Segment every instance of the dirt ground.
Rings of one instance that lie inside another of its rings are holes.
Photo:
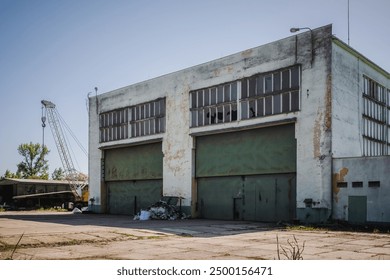
[[[289,252],[293,247],[300,252],[300,258],[307,260],[335,260],[340,259],[355,260],[390,260],[390,234],[385,231],[364,232],[338,230],[318,229],[303,227],[286,228],[285,226],[255,222],[192,219],[167,221],[161,220],[136,221],[127,216],[92,214],[73,214],[69,212],[44,212],[40,211],[18,212],[0,212],[0,259],[37,260],[75,260],[80,259],[91,260],[169,260],[199,260],[203,259],[224,260],[228,259],[261,260],[290,259]]]

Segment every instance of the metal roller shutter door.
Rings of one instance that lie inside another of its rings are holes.
[[[107,189],[108,212],[112,214],[135,214],[139,211],[148,207],[153,203],[160,200],[162,195],[163,178],[162,163],[163,159],[162,146],[161,142],[155,143],[108,150],[105,151],[105,178]]]
[[[229,220],[233,219],[265,221],[292,220],[295,214],[296,185],[295,181],[296,165],[296,152],[295,129],[293,124],[272,127],[204,136],[198,137],[196,143],[196,172],[198,191],[198,204],[201,217],[208,218]]]

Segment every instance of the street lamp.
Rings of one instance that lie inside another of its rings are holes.
[[[312,31],[312,29],[308,27],[303,27],[301,28],[295,27],[291,28],[290,27],[290,32],[293,33],[303,30],[308,30]]]
[[[310,30],[311,44],[311,66],[312,66],[314,58],[314,49],[313,44],[314,46],[313,37],[312,29],[308,27],[292,27],[291,29],[290,27],[290,32],[293,33],[303,30]]]

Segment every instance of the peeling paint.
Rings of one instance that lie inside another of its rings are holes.
[[[336,202],[337,204],[338,200],[338,196],[337,196],[340,190],[341,189],[337,187],[337,183],[340,182],[344,182],[344,179],[345,177],[348,173],[348,168],[344,167],[340,169],[339,173],[334,173],[333,176],[333,187],[334,199]]]

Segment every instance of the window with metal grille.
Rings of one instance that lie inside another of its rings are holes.
[[[239,80],[234,82],[223,84],[217,86],[190,92],[191,102],[190,108],[191,114],[191,127],[204,126],[213,124],[230,122],[237,120],[237,101]]]
[[[295,67],[275,71],[270,73],[260,74],[242,80],[241,87],[241,97],[240,101],[241,107],[241,118],[245,119],[298,111],[300,108],[300,95],[299,91],[300,85],[300,73],[299,66],[293,66]]]
[[[293,67],[256,75],[251,77],[190,92],[191,127],[196,127],[247,119],[255,117],[260,117],[297,111],[300,109],[300,69],[298,65]]]
[[[165,98],[161,98],[156,100],[108,112],[102,113],[100,115],[100,142],[104,142],[120,140],[135,137],[151,135],[165,132]]]
[[[124,139],[128,137],[128,131],[127,127],[128,121],[128,114],[127,109],[122,109],[113,111],[100,114],[100,142],[112,141]]]
[[[363,75],[363,112],[362,116],[363,128],[363,156],[375,156],[390,155],[390,123],[389,119],[390,115],[390,91],[375,81]]]

